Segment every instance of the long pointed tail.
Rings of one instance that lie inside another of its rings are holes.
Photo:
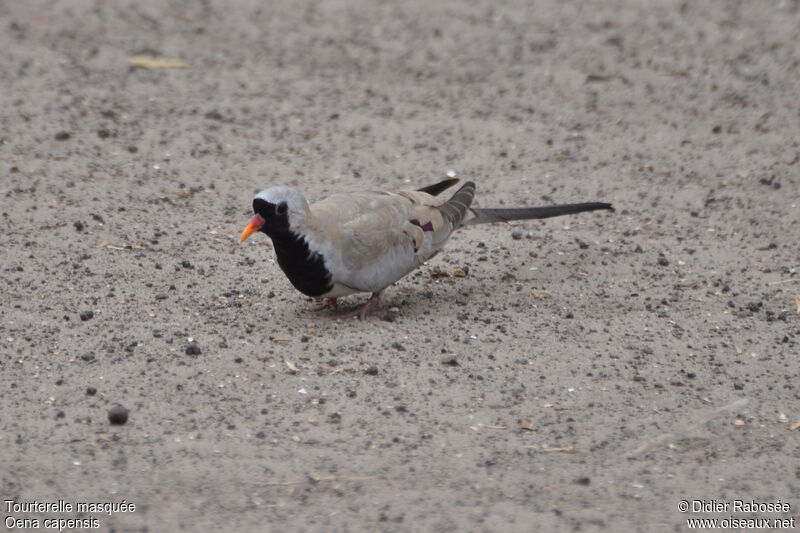
[[[613,206],[609,203],[596,202],[568,204],[538,207],[503,208],[470,208],[472,216],[465,217],[464,224],[475,224],[512,221],[517,220],[540,219],[597,210],[613,210]]]

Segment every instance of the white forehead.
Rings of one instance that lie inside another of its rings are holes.
[[[300,192],[293,188],[284,186],[276,186],[264,190],[257,194],[255,198],[264,200],[273,204],[278,204],[285,201],[290,209],[299,209],[308,204]]]

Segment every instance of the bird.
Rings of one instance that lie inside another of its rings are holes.
[[[613,210],[611,203],[593,202],[534,207],[488,208],[471,207],[476,189],[475,182],[467,181],[448,199],[443,199],[440,194],[458,183],[459,178],[451,178],[419,189],[390,192],[359,191],[333,194],[312,204],[296,189],[288,186],[275,186],[259,192],[252,200],[253,216],[241,234],[239,242],[243,242],[256,232],[265,233],[272,241],[274,258],[292,285],[306,296],[324,299],[318,310],[337,307],[339,298],[357,293],[371,293],[370,298],[360,308],[345,316],[358,316],[362,319],[379,303],[384,290],[438,254],[455,231],[463,227],[477,224],[546,218],[597,210]]]

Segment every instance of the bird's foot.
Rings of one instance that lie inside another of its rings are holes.
[[[373,293],[369,300],[362,306],[354,311],[345,314],[340,318],[349,318],[357,316],[363,321],[366,317],[367,313],[380,302],[381,295],[380,291],[375,293]]]
[[[337,298],[325,298],[321,304],[318,307],[314,308],[314,311],[320,311],[331,308],[337,309],[338,305]]]

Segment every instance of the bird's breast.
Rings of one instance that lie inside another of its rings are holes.
[[[331,274],[326,267],[324,257],[320,254],[310,250],[307,240],[302,236],[290,231],[286,231],[271,236],[277,261],[280,267],[294,287],[307,296],[318,297],[330,292],[333,287],[331,280]]]

